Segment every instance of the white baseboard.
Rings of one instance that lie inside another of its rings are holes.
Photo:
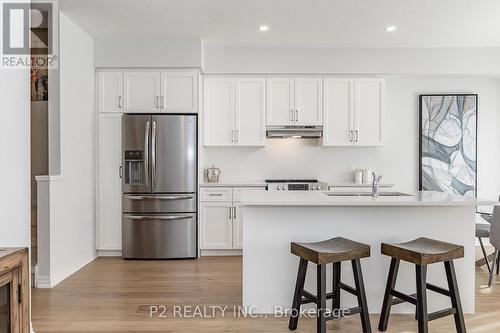
[[[243,252],[241,249],[223,250],[208,250],[204,249],[206,250],[200,250],[200,256],[242,256]]]
[[[97,256],[100,257],[122,257],[122,251],[120,250],[97,250]]]
[[[88,264],[97,258],[96,252],[92,252],[82,257],[71,264],[67,265],[58,271],[53,274],[47,275],[38,275],[37,280],[37,288],[52,288]]]

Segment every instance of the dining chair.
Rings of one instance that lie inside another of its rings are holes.
[[[491,266],[488,284],[489,287],[491,287],[496,267],[496,273],[498,274],[499,263],[500,257],[500,206],[494,206],[494,207],[491,219],[490,238],[490,244],[495,248],[494,257]]]

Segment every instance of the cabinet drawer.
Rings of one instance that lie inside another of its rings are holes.
[[[232,188],[228,187],[214,187],[212,188],[201,188],[201,192],[200,190],[201,196],[201,201],[232,201]]]
[[[266,187],[262,186],[263,187],[237,187],[233,188],[233,201],[236,202],[241,201],[241,192],[244,191],[261,190],[265,190]]]

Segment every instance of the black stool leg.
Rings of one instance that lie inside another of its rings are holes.
[[[466,333],[466,328],[460,298],[453,261],[445,261],[444,263],[446,272],[452,307],[455,308],[456,312],[454,315],[455,324],[457,333]]]
[[[326,309],[326,265],[317,265],[317,333],[326,333],[326,319],[324,313]]]
[[[300,258],[299,267],[297,277],[295,289],[292,305],[292,311],[289,322],[289,330],[296,330],[298,323],[299,316],[302,296],[303,289],[306,276],[308,262],[304,259]]]
[[[341,264],[342,263],[338,262],[337,263],[333,263],[333,286],[332,291],[334,295],[332,302],[332,309],[335,310],[340,309],[340,296],[341,290],[340,292],[341,272]]]
[[[400,263],[399,259],[392,258],[389,271],[388,278],[385,291],[383,303],[378,329],[381,331],[386,331],[388,325],[391,307],[392,305],[392,297],[391,293],[393,289],[394,290],[398,273],[399,267],[399,263]]]
[[[360,259],[352,259],[352,264],[354,276],[355,286],[358,294],[357,296],[358,300],[358,304],[361,308],[361,312],[360,314],[363,332],[364,333],[372,333],[370,322],[367,302],[362,273]]]
[[[428,319],[427,306],[426,289],[426,285],[427,265],[416,265],[416,274],[417,296],[417,305],[418,327],[418,333],[428,333]]]

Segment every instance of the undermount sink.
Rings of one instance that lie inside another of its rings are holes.
[[[369,192],[326,192],[328,193],[324,193],[329,196],[342,197],[370,197],[373,195]],[[414,195],[406,193],[400,192],[379,192],[378,195],[380,197],[397,197],[412,196]]]

